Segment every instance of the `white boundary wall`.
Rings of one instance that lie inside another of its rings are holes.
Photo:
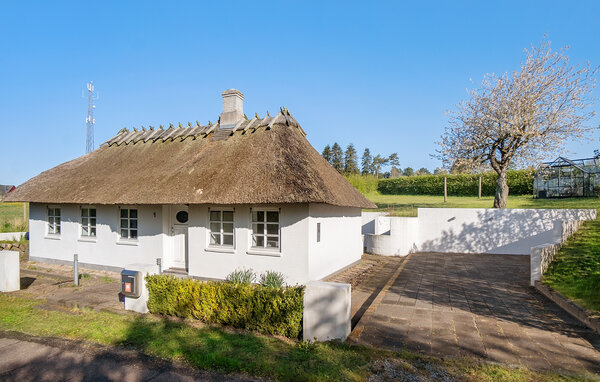
[[[363,227],[373,221],[374,228],[372,233],[366,233],[364,242],[367,252],[384,255],[406,255],[411,252],[422,251],[453,253],[480,253],[529,255],[532,247],[552,243],[562,242],[565,238],[563,222],[588,220],[596,218],[596,210],[588,209],[479,209],[457,208],[419,208],[417,218],[369,216],[363,217]],[[388,219],[390,228],[389,234],[375,234],[384,231],[377,226],[382,219]]]

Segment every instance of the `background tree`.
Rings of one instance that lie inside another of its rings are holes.
[[[389,161],[389,157],[383,157],[379,154],[374,157],[373,158],[373,167],[375,171],[375,175],[378,179],[382,166],[386,165]]]
[[[398,155],[397,153],[392,153],[388,158],[388,164],[391,166],[396,166],[396,167],[400,166]]]
[[[482,166],[489,166],[498,174],[494,204],[495,209],[506,207],[509,190],[507,184],[507,171],[510,166],[531,165],[550,155],[562,152],[564,140],[584,138],[588,132],[594,128],[584,126],[584,122],[595,114],[588,109],[592,104],[591,92],[594,86],[597,69],[589,66],[570,66],[566,54],[567,47],[555,53],[551,50],[549,41],[544,40],[539,46],[525,51],[526,57],[519,70],[498,76],[489,74],[484,77],[481,89],[470,91],[470,99],[457,105],[457,110],[450,115],[449,124],[439,143],[438,155],[446,167],[466,167],[476,170]]]
[[[447,170],[445,168],[441,167],[437,167],[434,171],[433,173],[434,175],[447,174]]]
[[[347,147],[345,152],[344,161],[344,172],[347,174],[355,174],[359,172],[357,161],[357,154],[355,148],[351,142]]]
[[[373,164],[372,159],[369,148],[365,148],[365,149],[362,156],[362,175],[369,175],[373,174]]]
[[[342,150],[340,146],[336,141],[331,148],[331,163],[334,168],[340,173],[343,173],[344,169],[344,156]]]
[[[398,169],[397,167],[393,166],[391,169],[390,173],[390,177],[392,178],[396,178],[401,176],[402,174],[402,170]]]
[[[423,167],[424,168],[421,168],[414,173],[417,175],[429,175],[431,174],[429,170],[428,169]]]
[[[413,176],[414,174],[414,170],[410,167],[406,167],[403,172],[403,175],[406,176]]]
[[[332,160],[331,149],[329,145],[326,145],[322,152],[322,155],[330,164]]]

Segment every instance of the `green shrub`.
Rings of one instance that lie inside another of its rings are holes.
[[[226,281],[236,284],[249,284],[253,283],[256,279],[256,273],[250,269],[237,269],[226,276]]]
[[[373,175],[349,174],[351,175],[346,175],[346,179],[359,191],[363,194],[371,193],[377,191],[379,179]]]
[[[422,175],[379,180],[378,191],[383,194],[408,195],[443,195],[444,185],[444,177],[447,177],[447,187],[448,195],[457,196],[476,196],[478,193],[478,184],[480,174],[457,174],[453,175]],[[507,176],[510,195],[531,195],[533,191],[533,186],[534,170],[522,170],[508,171]],[[497,175],[495,172],[482,173],[482,196],[492,196],[495,194]]]
[[[276,288],[282,288],[285,283],[285,278],[283,274],[279,272],[271,271],[267,271],[260,276],[260,284],[265,287]]]
[[[178,279],[169,275],[148,275],[146,279],[149,294],[148,307],[151,313],[198,319],[205,322],[227,325],[268,334],[281,335],[296,339],[301,335],[302,324],[304,287],[300,286],[283,288],[270,288],[259,285],[241,284],[236,284],[228,282],[203,282],[187,279]]]

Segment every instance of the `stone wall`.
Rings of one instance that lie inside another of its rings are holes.
[[[27,261],[28,259],[28,243],[26,242],[23,243],[19,242],[11,242],[7,243],[0,243],[0,250],[7,250],[18,251],[19,253],[19,258],[23,261]]]

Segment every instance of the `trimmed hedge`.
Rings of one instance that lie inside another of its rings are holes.
[[[448,175],[423,175],[411,176],[380,180],[378,186],[378,191],[383,194],[410,195],[443,195],[444,185],[444,177],[447,176],[447,185],[448,195],[459,196],[477,196],[478,192],[478,184],[480,174],[450,174]],[[515,195],[531,195],[533,191],[534,170],[526,170],[507,171],[507,180],[510,194]],[[497,175],[495,172],[487,172],[482,174],[482,196],[491,196],[495,195]]]
[[[225,282],[203,282],[187,279],[179,279],[169,275],[147,275],[146,282],[149,292],[148,308],[151,313],[197,319],[207,323],[215,323],[227,325],[268,334],[281,335],[297,339],[301,333],[302,327],[304,287],[300,286],[283,288],[271,288],[258,285],[236,284]]]

